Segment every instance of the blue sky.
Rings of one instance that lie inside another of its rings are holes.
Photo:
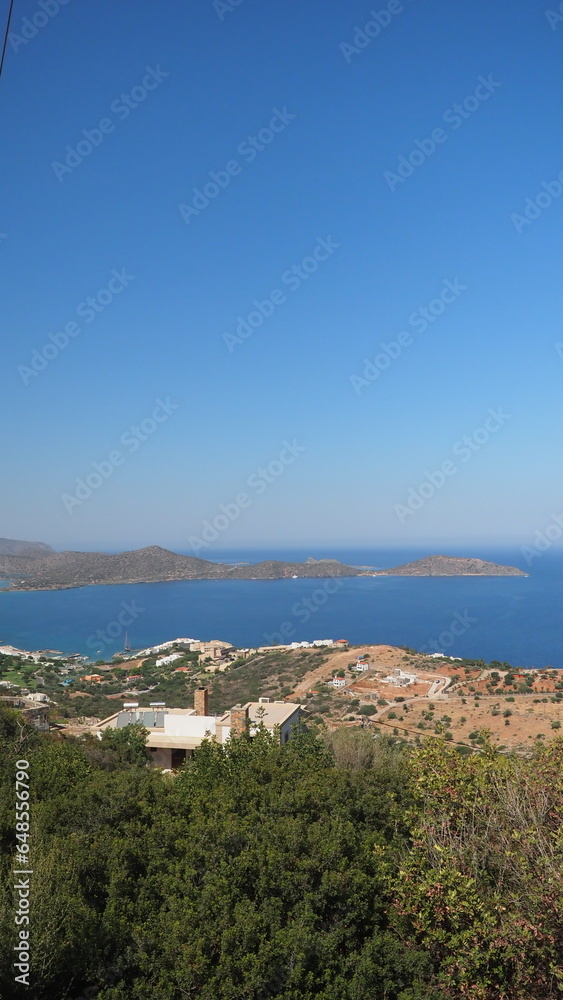
[[[563,20],[550,24],[542,5],[471,3],[316,3],[246,0],[230,7],[209,1],[121,4],[95,0],[45,0],[43,17],[38,0],[16,0],[0,95],[2,130],[0,253],[2,284],[4,467],[1,534],[85,549],[161,544],[186,550],[221,513],[216,540],[199,554],[241,545],[429,545],[496,541],[526,544],[563,509],[559,414],[563,383],[561,248],[563,146],[559,127],[563,57]],[[246,339],[236,333],[257,302],[268,315]],[[435,315],[426,325],[417,316],[432,303]],[[468,435],[474,443],[467,461],[460,443]],[[455,467],[441,482],[439,470],[448,461]],[[494,430],[490,410],[505,415]]]

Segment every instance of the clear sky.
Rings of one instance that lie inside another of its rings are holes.
[[[2,132],[0,234],[2,293],[4,446],[1,536],[40,539],[58,547],[123,548],[156,543],[186,550],[218,516],[215,543],[199,554],[236,546],[429,544],[498,541],[529,543],[563,508],[560,411],[563,392],[562,297],[563,148],[561,122],[563,16],[546,17],[543,4],[396,0],[386,4],[244,0],[219,2],[80,0],[16,0],[0,90]]]

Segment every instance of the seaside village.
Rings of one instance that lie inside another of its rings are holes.
[[[45,732],[51,728],[75,734],[90,733],[102,738],[104,731],[139,723],[147,730],[147,748],[152,765],[170,771],[180,766],[206,738],[223,743],[246,731],[252,736],[262,726],[284,744],[311,719],[332,729],[343,726],[368,726],[410,739],[430,735],[444,735],[470,747],[478,747],[480,728],[497,731],[504,744],[526,748],[532,738],[548,738],[561,724],[563,684],[559,670],[514,670],[510,665],[464,660],[438,652],[425,654],[402,648],[380,645],[352,646],[344,637],[240,649],[226,641],[179,638],[140,650],[125,650],[108,661],[93,662],[78,654],[66,655],[54,650],[27,651],[0,644],[0,704],[19,710],[30,724]],[[241,677],[239,689],[244,691],[244,667],[271,660],[271,676],[294,670],[287,687],[272,688],[271,677],[254,700],[242,700],[215,714],[210,709],[210,690],[221,675]],[[97,716],[73,715],[72,706],[95,698]],[[67,708],[62,719],[58,710],[63,699]],[[532,700],[528,696],[535,693],[545,695]]]

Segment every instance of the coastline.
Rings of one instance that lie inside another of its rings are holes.
[[[326,576],[300,575],[302,576],[276,576],[266,577],[260,576],[236,577],[232,576],[184,577],[148,579],[99,580],[77,583],[28,586],[15,585],[8,587],[0,587],[0,593],[30,593],[72,590],[103,586],[129,586],[174,583],[231,582],[258,582],[267,583],[298,579],[310,581],[332,579]],[[360,572],[356,574],[338,574],[335,579],[351,579],[391,577],[397,579],[461,579],[466,578],[499,579],[529,578],[529,573],[515,569],[513,572],[493,573],[472,573],[468,572],[450,573],[399,573],[385,570],[379,571]]]

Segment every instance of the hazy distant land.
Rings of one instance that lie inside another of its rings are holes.
[[[93,585],[147,583],[190,580],[273,580],[296,577],[307,578],[378,576],[528,576],[522,570],[476,559],[434,555],[397,567],[380,570],[347,565],[333,559],[309,559],[305,562],[291,562],[268,560],[253,564],[230,565],[179,554],[157,546],[116,554],[65,551],[57,553],[40,543],[11,542],[0,539],[0,577],[11,582],[10,590],[55,590]],[[11,546],[17,546],[17,554],[4,554]]]

